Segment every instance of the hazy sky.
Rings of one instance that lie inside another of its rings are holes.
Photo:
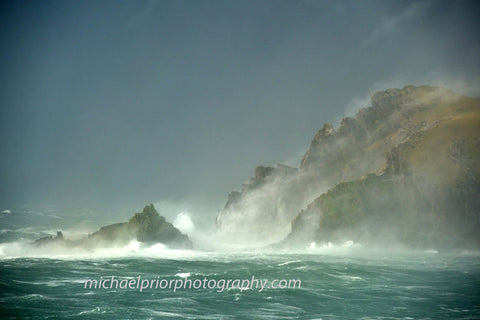
[[[441,84],[468,94],[478,94],[480,62],[479,2],[445,1],[408,2],[378,1],[15,1],[0,4],[0,146],[0,205],[6,207],[24,204],[55,205],[76,209],[131,211],[161,200],[206,208],[214,217],[216,208],[222,207],[229,191],[240,188],[258,164],[273,165],[280,162],[298,166],[301,158],[316,131],[327,121],[335,123],[373,90],[409,84]]]

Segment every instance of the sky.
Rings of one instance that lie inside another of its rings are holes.
[[[188,207],[196,215],[211,221],[231,190],[239,190],[257,166],[281,163],[298,166],[315,133],[327,122],[337,124],[344,115],[354,115],[357,109],[368,104],[369,94],[375,90],[421,84],[441,85],[471,96],[480,96],[480,4],[475,1],[219,1],[2,1],[0,7],[0,210],[22,205],[57,206],[67,214],[87,210],[98,213],[133,212],[152,202]]]

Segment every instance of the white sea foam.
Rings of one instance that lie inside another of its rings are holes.
[[[192,257],[206,257],[217,254],[211,252],[190,250],[170,249],[165,245],[160,243],[149,246],[134,240],[124,246],[102,248],[89,248],[75,247],[75,248],[59,246],[37,247],[32,246],[30,242],[21,241],[5,243],[0,243],[0,259],[29,258],[45,258],[71,260],[74,259],[103,259],[129,257],[169,258],[174,259],[186,259]]]
[[[318,244],[315,242],[311,242],[309,246],[305,247],[307,252],[313,254],[334,254],[332,255],[341,254],[345,254],[359,251],[363,248],[360,243],[356,243],[353,241],[349,240],[342,243],[335,243],[329,242]]]
[[[298,254],[344,256],[349,255],[375,255],[387,253],[392,254],[403,254],[414,253],[415,251],[393,247],[377,247],[364,246],[353,241],[347,241],[337,244],[329,242],[323,243],[317,243],[313,242],[302,250],[279,251],[268,248],[258,248],[254,249],[248,248],[223,246],[215,243],[215,236],[209,236],[210,246],[201,247],[197,246],[195,250],[173,249],[161,243],[150,245],[134,240],[122,246],[89,248],[85,247],[70,247],[61,245],[40,247],[34,247],[31,240],[23,240],[6,243],[0,243],[0,259],[24,258],[45,258],[71,260],[84,259],[92,259],[129,258],[143,257],[155,259],[171,259],[186,260],[190,259],[201,260],[217,260],[223,262],[233,260],[239,257],[264,257],[268,255],[285,255]],[[301,261],[295,257],[291,257],[279,262],[280,267],[298,263],[298,267],[302,266]],[[415,252],[425,254],[431,256],[438,254],[435,249]],[[468,252],[469,255],[480,255],[477,251]],[[25,232],[35,232],[26,228]],[[468,254],[465,251],[457,254]],[[71,239],[70,234],[66,237]]]
[[[191,273],[178,273],[174,275],[177,276],[181,278],[187,278],[191,276]]]
[[[288,261],[283,263],[278,264],[278,266],[280,266],[289,265],[289,264],[301,262],[301,260],[296,260],[292,261]]]

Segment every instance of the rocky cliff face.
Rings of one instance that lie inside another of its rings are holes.
[[[359,179],[338,183],[328,191],[317,198],[295,217],[292,223],[292,231],[285,242],[291,244],[303,244],[310,241],[356,240],[362,242],[396,241],[410,246],[451,248],[458,247],[480,247],[480,238],[477,231],[480,226],[480,152],[480,100],[460,96],[442,89],[429,87],[407,87],[401,90],[390,90],[372,95],[372,107],[360,111],[356,119],[368,133],[362,148],[384,150],[383,165],[378,166],[378,162],[363,173],[372,173]],[[356,148],[357,158],[369,158]]]
[[[56,237],[46,237],[39,239],[32,244],[38,246],[52,245],[75,248],[75,247],[90,248],[121,246],[128,244],[131,240],[136,240],[147,244],[162,243],[172,248],[192,248],[192,243],[187,235],[183,234],[156,211],[153,204],[144,207],[143,211],[134,215],[128,222],[118,223],[102,227],[97,231],[91,234],[85,239],[78,240],[74,241],[65,239],[60,231]]]
[[[408,86],[402,89],[390,89],[375,93],[371,96],[372,106],[359,110],[355,118],[345,117],[336,131],[330,123],[325,124],[314,137],[301,163],[299,171],[289,176],[289,188],[281,193],[275,192],[269,198],[277,200],[270,203],[250,203],[247,210],[245,205],[248,199],[260,194],[256,188],[248,188],[239,193],[232,193],[226,206],[216,219],[221,220],[228,214],[236,217],[235,224],[240,225],[248,221],[246,212],[254,210],[261,211],[258,221],[270,221],[277,224],[281,222],[276,204],[278,200],[287,198],[296,206],[290,206],[290,210],[298,209],[296,214],[282,212],[282,216],[289,217],[293,220],[287,242],[298,243],[339,239],[343,236],[360,239],[374,239],[376,235],[411,244],[439,241],[438,235],[447,232],[456,232],[469,226],[463,237],[458,237],[451,242],[474,242],[478,240],[473,231],[479,224],[479,217],[474,208],[479,208],[475,195],[480,193],[478,188],[479,172],[475,168],[480,168],[478,142],[480,138],[480,99],[468,98],[440,88]],[[276,190],[275,183],[270,182],[271,190]],[[467,204],[459,204],[461,198]],[[226,227],[220,223],[218,228]]]
[[[418,87],[409,86],[402,89],[390,89],[372,94],[372,106],[358,110],[356,118],[347,117],[343,119],[337,131],[328,123],[316,134],[300,165],[301,171],[309,171],[327,180],[332,184],[342,181],[357,179],[366,174],[380,169],[385,162],[384,155],[394,147],[407,139],[413,134],[429,128],[435,124],[429,117],[418,116],[432,108],[432,101],[427,101],[429,96],[442,89],[430,87]]]

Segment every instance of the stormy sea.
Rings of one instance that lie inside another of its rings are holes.
[[[124,247],[105,249],[87,253],[30,250],[27,244],[46,231],[40,224],[26,228],[10,222],[16,221],[3,212],[0,251],[0,310],[2,319],[476,319],[480,318],[480,253],[472,251],[444,252],[433,250],[405,250],[398,248],[368,248],[351,241],[336,245],[311,243],[307,248],[293,252],[267,250],[235,250],[234,254],[226,250],[171,250],[160,244],[149,246],[133,241]],[[42,216],[38,221],[52,220],[56,218]],[[291,287],[286,283],[296,280]],[[35,221],[31,213],[29,221]]]

